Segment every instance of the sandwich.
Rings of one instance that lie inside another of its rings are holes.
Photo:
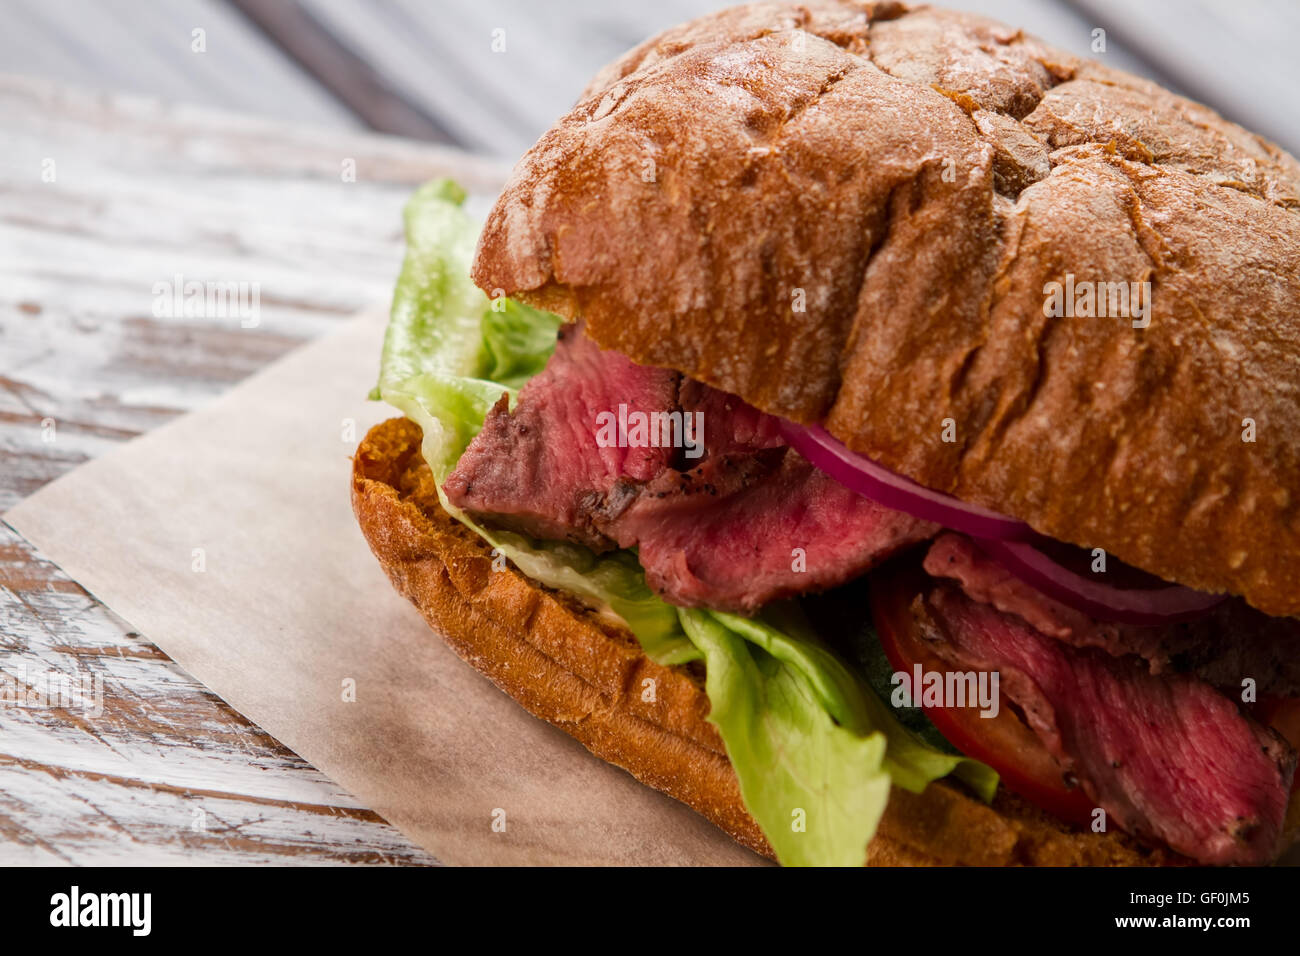
[[[573,735],[593,753],[687,804],[753,850],[788,865],[1248,865],[1275,862],[1296,836],[1295,778],[1300,702],[1300,164],[1281,149],[1159,85],[1061,51],[984,18],[897,3],[818,2],[734,7],[666,31],[600,71],[570,111],[519,162],[480,230],[451,181],[423,185],[405,210],[407,243],[374,394],[403,413],[367,434],[354,456],[351,499],[364,536],[395,586],[457,653],[533,714]]]

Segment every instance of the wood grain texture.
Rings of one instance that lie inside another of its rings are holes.
[[[483,197],[500,182],[501,169],[445,150],[367,135],[325,133],[137,99],[71,91],[29,79],[0,78],[0,119],[6,131],[6,149],[0,152],[0,511],[82,462],[195,407],[361,308],[386,301],[402,255],[400,209],[412,186],[433,175],[452,174]],[[10,700],[0,705],[0,863],[431,863],[430,856],[189,677],[9,529],[0,525],[0,694]],[[156,283],[174,283],[187,280],[257,282],[261,298],[255,327],[245,328],[237,318],[155,316]],[[13,703],[15,686],[41,690],[51,672],[88,691],[51,707]],[[345,160],[355,162],[355,183],[342,176]],[[96,688],[102,691],[102,712],[93,707]]]
[[[19,0],[8,5],[0,43],[2,69],[69,82],[162,96],[166,99],[347,128],[362,125],[511,158],[525,150],[571,103],[597,69],[655,32],[726,6],[734,0],[658,0],[654,3],[611,4],[606,0],[550,0],[546,3],[492,0],[179,0],[160,5],[143,0]],[[1223,114],[1300,153],[1300,121],[1286,100],[1297,79],[1292,41],[1300,12],[1290,0],[1244,0],[1232,4],[1192,0],[942,0],[942,6],[988,15],[1078,55],[1098,55],[1110,66],[1142,75],[1217,108]],[[198,56],[189,49],[193,28],[207,30],[207,51]],[[1092,51],[1093,29],[1106,29],[1106,53]]]
[[[451,144],[455,140],[436,120],[397,94],[372,66],[342,43],[297,3],[284,3],[277,0],[228,0],[283,50],[374,129],[381,132]]]
[[[0,30],[0,69],[12,73],[31,73],[61,83],[149,95],[164,95],[168,100],[282,119],[290,119],[346,129],[362,127],[361,122],[224,0],[170,0],[164,4],[142,0],[12,0],[5,4],[4,30]],[[194,30],[202,30],[201,44],[196,44]]]
[[[611,4],[605,0],[557,0],[543,4],[498,0],[430,4],[412,0],[299,0],[298,6],[343,47],[370,66],[390,92],[437,123],[461,144],[478,152],[513,158],[529,147],[574,101],[597,70],[646,38],[684,21],[736,4],[737,0],[658,0],[654,3]],[[1062,0],[943,0],[938,5],[977,12],[1037,34],[1046,41],[1083,56],[1089,53],[1093,20]],[[1167,79],[1131,53],[1121,30],[1108,37],[1107,64],[1162,80]]]
[[[0,714],[0,864],[86,864],[429,863],[431,858],[345,792],[203,688],[6,527],[0,526],[0,642],[3,655]],[[50,700],[50,673],[67,680],[60,699]],[[17,703],[16,686],[26,699]]]

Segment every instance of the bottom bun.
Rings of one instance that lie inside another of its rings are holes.
[[[420,453],[421,429],[406,419],[394,418],[372,428],[354,455],[351,503],[364,535],[396,589],[408,598],[457,654],[533,714],[564,730],[596,755],[693,808],[744,845],[770,858],[772,850],[744,806],[719,733],[707,720],[709,708],[700,664],[664,668],[648,659],[629,630],[582,605],[575,597],[532,582],[510,564],[494,572],[489,545],[441,508],[432,474]],[[868,865],[1154,865],[1189,862],[1165,850],[1145,848],[1123,833],[1076,832],[1001,788],[990,807],[955,786],[939,781],[918,795],[895,787],[865,861]],[[646,680],[655,681],[654,701],[644,701],[641,691]]]

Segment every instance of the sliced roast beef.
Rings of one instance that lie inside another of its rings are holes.
[[[443,486],[452,502],[480,520],[542,538],[571,540],[601,550],[616,546],[637,548],[650,585],[672,603],[749,612],[774,599],[833,586],[862,573],[902,547],[935,534],[937,527],[867,501],[832,480],[784,445],[776,420],[735,397],[668,371],[638,366],[619,354],[601,350],[576,327],[567,326],[545,370],[526,384],[513,411],[500,402]],[[628,432],[628,447],[606,447],[598,439],[600,414],[678,415],[680,421],[702,421],[703,441],[695,447],[638,447],[637,435]]]
[[[779,449],[780,466],[750,481],[732,482],[727,496],[716,496],[700,489],[700,477],[689,472],[664,474],[628,508],[616,526],[620,545],[636,545],[650,585],[676,604],[751,612],[772,600],[833,587],[862,574],[902,548],[933,535],[938,527],[865,499],[826,476],[791,449]],[[735,463],[724,470],[734,473]]]
[[[1038,632],[1019,617],[973,600],[952,584],[941,584],[916,608],[937,653],[958,668],[999,671],[1001,688],[1023,712],[1029,725],[1055,758],[1105,810],[1111,822],[1140,837],[1160,841],[1183,854],[1206,863],[1264,863],[1273,858],[1278,845],[1295,767],[1295,754],[1281,738],[1241,713],[1232,701],[1198,679],[1184,675],[1155,676],[1136,658],[1119,658],[1096,648],[1077,648]]]
[[[1300,693],[1300,620],[1264,616],[1236,598],[1228,601],[1197,621],[1157,626],[1136,626],[1100,621],[1054,600],[1016,577],[964,535],[946,532],[935,540],[924,561],[925,570],[933,576],[955,579],[970,598],[1018,616],[1040,632],[1080,647],[1099,647],[1116,656],[1135,654],[1146,660],[1153,675],[1167,671],[1190,672],[1215,685],[1240,693],[1243,679],[1251,678],[1261,695],[1295,696]]]
[[[670,465],[678,451],[668,444],[621,447],[616,441],[603,448],[598,439],[600,414],[647,414],[676,408],[680,375],[666,370],[636,365],[617,353],[603,351],[574,325],[561,328],[555,351],[544,370],[525,384],[513,413],[503,398],[487,417],[482,428],[443,486],[454,505],[481,519],[543,539],[576,541],[599,551],[613,547],[612,540],[601,530],[599,516]]]
[[[679,403],[684,411],[701,413],[705,426],[707,453],[712,457],[746,454],[785,445],[777,419],[760,411],[732,395],[691,379],[682,378],[679,394]]]

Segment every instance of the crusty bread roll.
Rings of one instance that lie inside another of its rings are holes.
[[[983,18],[923,8],[820,0],[747,6],[704,17],[645,42],[599,74],[576,106],[524,156],[486,222],[472,274],[479,285],[585,321],[588,335],[640,363],[670,367],[800,423],[821,420],[852,448],[923,484],[1020,518],[1051,537],[1105,550],[1129,563],[1192,588],[1232,592],[1272,616],[1300,613],[1300,164],[1276,146],[1153,83],[1065,53]],[[1122,310],[1120,283],[1139,296],[1121,317],[1045,317],[1049,283],[1084,282]],[[1141,301],[1150,282],[1149,326],[1142,328]]]
[[[771,857],[765,838],[744,807],[718,732],[706,719],[709,707],[698,665],[664,668],[645,657],[634,637],[562,593],[534,583],[511,566],[495,572],[488,544],[441,509],[431,472],[420,454],[421,428],[406,419],[394,418],[371,429],[353,457],[352,505],[366,539],[398,591],[407,597],[456,653],[532,713],[572,735],[596,755],[692,807],[744,845]],[[1099,834],[1075,832],[1002,789],[991,807],[940,781],[918,796],[895,787],[866,861],[873,865],[1139,865],[1187,862],[1165,851],[1143,847],[1121,832]],[[645,702],[638,690],[646,677],[656,680],[656,701]]]

